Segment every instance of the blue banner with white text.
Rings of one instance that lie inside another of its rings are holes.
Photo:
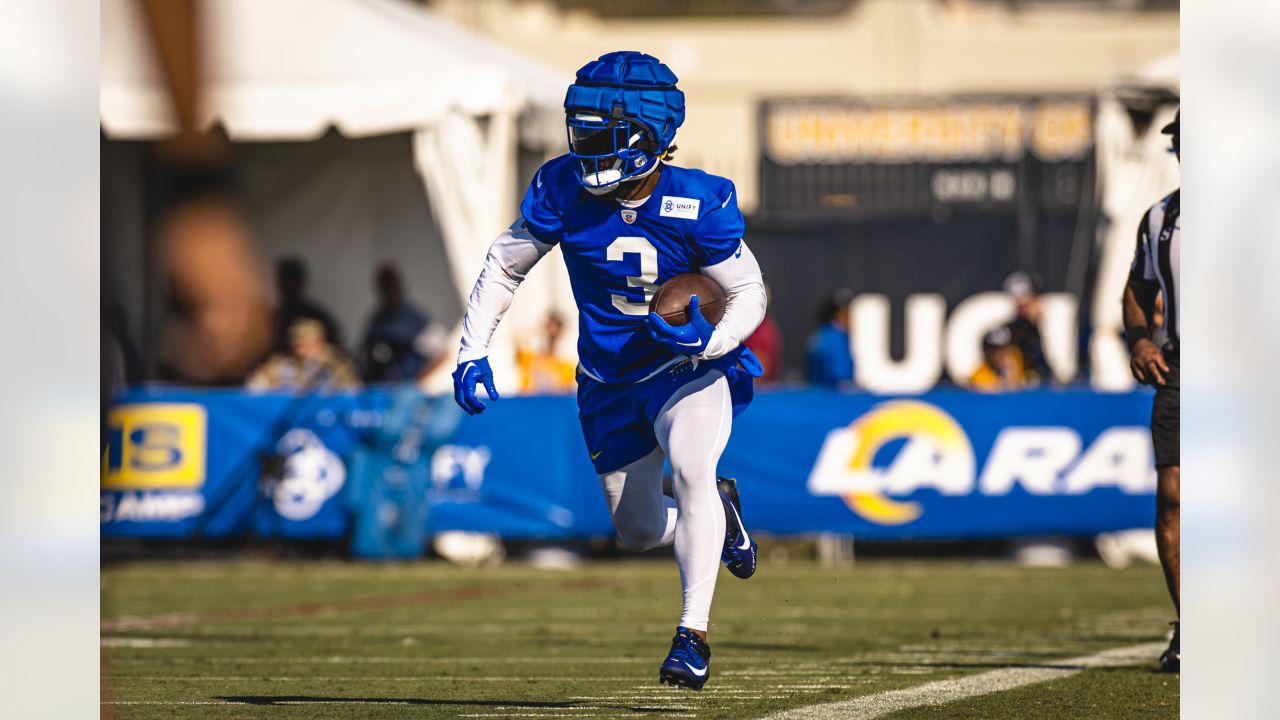
[[[110,411],[102,480],[101,525],[103,536],[158,538],[254,536],[290,539],[352,539],[355,554],[417,554],[426,535],[445,530],[485,531],[513,539],[570,539],[607,535],[613,531],[580,431],[573,397],[506,397],[475,418],[462,416],[449,398],[427,397],[407,388],[376,388],[355,393],[303,396],[157,387],[134,388]],[[841,532],[868,539],[971,538],[1056,533],[1080,535],[1152,525],[1155,481],[1148,427],[1151,393],[1103,394],[1087,390],[1034,391],[1000,396],[944,390],[916,397],[891,398],[817,390],[765,390],[736,422],[719,470],[739,478],[746,522],[752,530],[781,534]]]

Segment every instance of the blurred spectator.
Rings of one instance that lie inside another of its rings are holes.
[[[345,356],[326,341],[324,327],[319,321],[312,318],[302,318],[294,321],[288,330],[289,352],[274,355],[251,375],[246,386],[253,390],[283,389],[305,391],[358,388],[360,384],[354,366]]]
[[[119,304],[111,303],[104,308],[101,319],[100,348],[100,452],[105,452],[109,438],[107,419],[111,406],[122,396],[129,386],[142,380],[142,363],[141,356],[126,334],[127,328],[123,309]]]
[[[415,381],[429,373],[444,356],[446,340],[446,330],[406,299],[401,274],[395,266],[389,263],[380,266],[375,273],[375,285],[379,303],[366,329],[362,347],[361,364],[365,381],[370,383]]]
[[[323,327],[326,341],[335,348],[341,349],[343,346],[339,330],[331,314],[306,296],[307,274],[306,265],[301,258],[291,256],[279,259],[276,264],[276,286],[278,297],[278,305],[275,318],[276,345],[274,349],[278,352],[285,352],[289,346],[289,330],[297,320],[306,318],[318,321]]]
[[[853,297],[852,291],[841,289],[832,294],[820,307],[818,318],[820,325],[809,338],[808,378],[813,385],[834,387],[851,384],[855,375],[854,361],[851,350],[850,329],[850,307]]]
[[[145,371],[142,355],[128,333],[128,322],[124,307],[114,302],[106,306],[103,312],[103,341],[112,347],[111,354],[114,359],[114,374],[125,387],[143,382]]]
[[[1025,372],[1022,362],[1022,353],[1013,343],[1012,330],[1006,325],[989,332],[983,339],[983,362],[971,376],[968,384],[970,389],[981,392],[1002,392],[1020,389],[1025,385]]]
[[[246,374],[270,349],[273,338],[269,291],[257,251],[240,210],[226,195],[210,192],[203,195],[189,195],[166,212],[157,231],[163,277],[169,285],[167,301],[171,316],[160,333],[157,367],[162,377],[188,383],[213,384],[241,384]],[[184,191],[201,185],[187,177]]]
[[[1024,383],[1030,387],[1053,379],[1053,374],[1044,354],[1039,326],[1043,313],[1039,297],[1043,290],[1043,281],[1038,275],[1016,271],[1005,280],[1004,289],[1015,300],[1017,316],[1004,327],[1010,331],[1010,344],[1019,351]]]
[[[537,349],[524,345],[517,348],[516,361],[519,373],[521,393],[529,394],[565,394],[573,391],[575,387],[575,363],[564,359],[556,354],[557,344],[564,331],[564,321],[555,311],[548,313],[543,328],[545,333],[541,349]]]
[[[763,374],[758,380],[762,382],[775,382],[780,372],[782,363],[782,338],[779,326],[772,313],[767,309],[762,322],[752,334],[743,342],[759,359],[763,367]],[[771,290],[766,283],[767,308],[771,301]]]

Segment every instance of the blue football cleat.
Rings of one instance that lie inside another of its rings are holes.
[[[699,692],[709,676],[710,648],[706,641],[684,626],[679,626],[673,641],[671,651],[661,667],[659,677],[660,684],[668,684],[674,687],[684,687]]]
[[[726,521],[725,539],[722,554],[722,561],[733,575],[741,579],[751,578],[757,568],[757,543],[748,536],[741,518],[741,506],[735,479],[718,476],[717,485],[725,509]]]

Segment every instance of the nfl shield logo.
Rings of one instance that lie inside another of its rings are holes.
[[[637,217],[636,211],[627,209],[623,209],[621,212],[621,216],[625,223],[629,224],[633,224]]]

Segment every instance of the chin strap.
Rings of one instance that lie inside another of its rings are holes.
[[[594,186],[584,185],[583,187],[590,193],[597,196],[602,196],[612,194],[617,192],[627,185],[643,180],[653,173],[663,162],[664,152],[663,156],[656,157],[654,163],[645,171],[638,175],[632,176],[611,185],[601,186]]]

